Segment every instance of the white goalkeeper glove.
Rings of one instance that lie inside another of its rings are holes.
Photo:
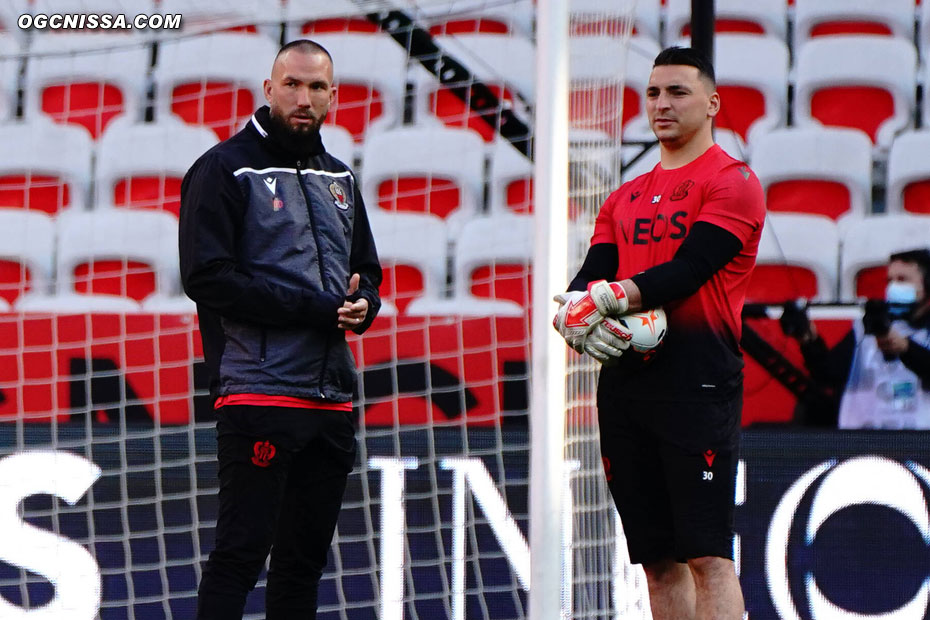
[[[629,308],[629,302],[628,297],[622,285],[618,282],[609,282],[605,280],[600,280],[589,283],[588,287],[588,291],[596,306],[599,313],[604,316],[619,316],[627,312]]]
[[[605,365],[615,364],[623,353],[629,346],[633,335],[631,331],[624,326],[618,321],[612,318],[606,318],[597,324],[584,341],[584,351],[589,355]]]
[[[560,307],[553,320],[553,326],[572,348],[579,353],[584,353],[584,342],[586,337],[596,325],[602,321],[604,317],[599,312],[589,293],[582,291],[570,291],[555,296],[553,300],[559,303]]]

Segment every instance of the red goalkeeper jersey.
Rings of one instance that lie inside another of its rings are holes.
[[[743,248],[724,268],[718,271],[693,295],[669,303],[665,306],[669,329],[661,350],[641,372],[627,369],[615,378],[630,383],[635,396],[670,399],[725,396],[741,384],[742,360],[738,345],[741,333],[741,312],[757,252],[765,215],[763,191],[757,178],[747,165],[729,156],[719,146],[715,145],[694,161],[678,169],[664,170],[659,163],[652,171],[624,184],[609,196],[598,215],[591,244],[609,243],[617,245],[619,262],[616,280],[629,278],[651,267],[671,260],[695,223],[701,221],[721,227],[738,238]]]

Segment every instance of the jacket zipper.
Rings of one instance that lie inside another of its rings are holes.
[[[304,196],[310,224],[314,238],[318,256],[317,264],[319,272],[321,287],[325,293],[326,290],[326,282],[324,277],[323,264],[323,255],[318,228],[315,223],[310,192],[306,186],[305,181],[301,172],[302,166],[300,160],[297,160],[296,165],[297,176],[299,185]],[[325,399],[323,388],[326,371],[328,364],[328,354],[330,346],[330,338],[328,332],[324,332],[325,336],[323,355],[323,360],[320,372],[318,388],[320,393],[320,398]]]
[[[267,330],[263,328],[261,331],[260,348],[260,361],[264,363],[266,359],[267,345]]]

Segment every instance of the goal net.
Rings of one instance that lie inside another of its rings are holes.
[[[0,140],[8,146],[0,156],[0,545],[0,618],[149,620],[193,618],[202,563],[213,546],[217,493],[214,426],[195,308],[182,294],[177,271],[177,222],[181,178],[197,156],[240,129],[264,99],[261,86],[280,43],[306,36],[323,44],[334,57],[338,96],[322,135],[328,150],[356,170],[385,270],[384,309],[364,338],[349,337],[360,371],[357,403],[359,450],[320,594],[320,618],[526,618],[529,586],[530,320],[534,217],[533,145],[535,90],[536,4],[530,0],[311,1],[187,2],[160,0],[159,15],[182,14],[182,27],[130,31],[17,29],[16,15],[0,12]],[[584,255],[597,207],[619,182],[622,129],[631,119],[624,89],[634,2],[575,0],[571,25],[570,204],[564,228],[570,246],[562,288]],[[566,445],[563,457],[570,464],[571,534],[563,541],[565,564],[551,570],[569,578],[562,617],[647,618],[638,573],[629,566],[599,457],[593,399],[596,370],[590,360],[571,357],[567,379]],[[69,12],[138,14],[130,3],[74,0]],[[263,618],[264,573],[248,600],[246,618]]]

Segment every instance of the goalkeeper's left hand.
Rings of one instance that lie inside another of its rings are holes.
[[[633,333],[619,322],[608,317],[597,324],[584,341],[584,352],[593,357],[604,365],[612,365],[616,363],[625,350],[629,347]]]
[[[619,316],[625,314],[629,309],[629,298],[624,288],[620,282],[609,282],[605,280],[597,280],[588,284],[588,291],[596,306],[599,313],[605,317],[612,316]]]

